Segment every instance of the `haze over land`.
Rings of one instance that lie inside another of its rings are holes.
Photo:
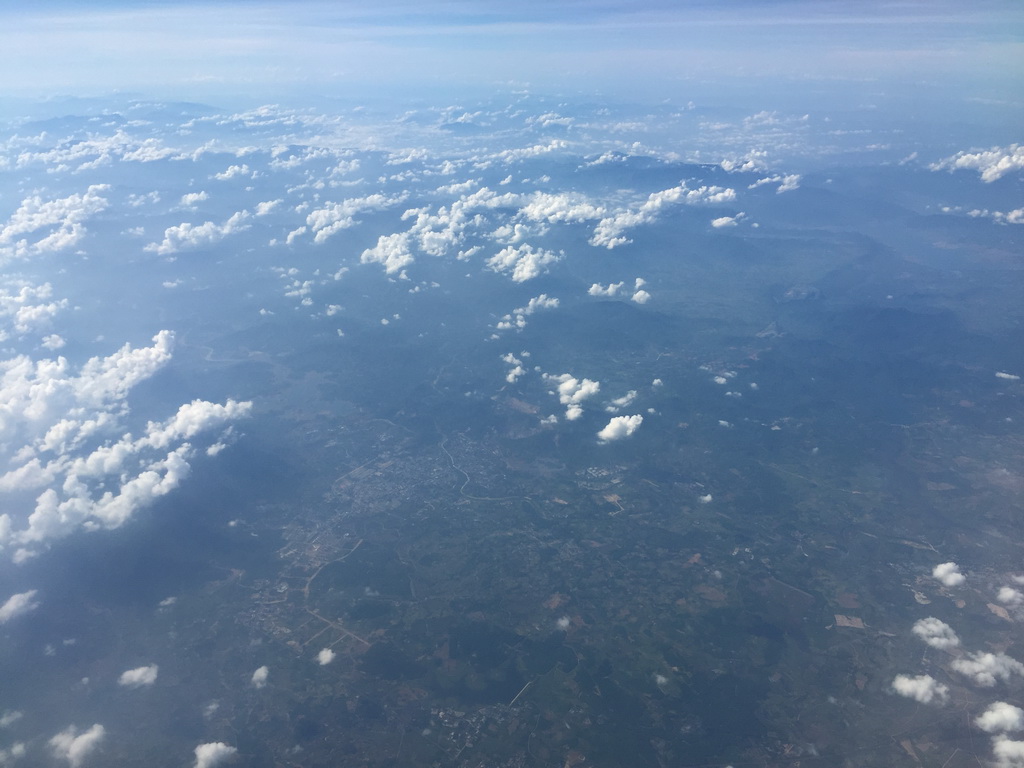
[[[0,465],[0,765],[636,766],[744,765],[1024,766],[1021,527],[1024,389],[1021,9],[1016,5],[765,3],[742,5],[446,3],[349,8],[315,3],[46,5],[2,11],[0,30]]]

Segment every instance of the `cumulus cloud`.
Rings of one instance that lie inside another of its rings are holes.
[[[269,675],[269,668],[266,666],[261,666],[254,671],[251,678],[251,684],[258,689],[265,687],[267,683]]]
[[[4,624],[13,619],[29,612],[37,608],[40,604],[34,599],[38,590],[31,590],[26,592],[12,595],[0,608],[0,624]]]
[[[109,207],[109,201],[100,194],[110,189],[109,185],[90,185],[84,193],[71,195],[65,198],[46,200],[37,195],[24,199],[20,206],[0,229],[0,263],[13,258],[24,258],[34,255],[66,249],[78,244],[86,233],[85,221]]]
[[[1005,225],[1010,224],[1024,224],[1024,208],[1019,208],[1008,211],[991,211],[987,209],[973,209],[967,212],[967,215],[973,218],[987,218],[999,224]]]
[[[331,648],[324,648],[317,654],[317,660],[320,665],[325,666],[331,663],[336,658],[336,654]]]
[[[600,443],[605,443],[616,440],[622,439],[631,435],[642,425],[643,418],[640,414],[626,416],[616,416],[611,419],[608,424],[596,434]]]
[[[534,221],[544,221],[550,223],[577,223],[604,218],[606,211],[604,207],[593,203],[586,197],[577,193],[561,193],[555,194],[540,192],[535,192],[528,198],[528,202],[519,209],[519,215]]]
[[[509,274],[514,282],[524,282],[538,276],[544,272],[548,266],[560,260],[562,255],[542,249],[535,249],[527,244],[522,244],[516,247],[508,246],[492,257],[487,262],[487,266],[495,272]]]
[[[965,577],[960,571],[959,565],[954,562],[948,562],[937,565],[933,570],[932,576],[945,586],[949,587],[953,587],[961,585],[965,582]]]
[[[357,217],[367,212],[380,211],[401,203],[408,198],[406,194],[391,196],[378,193],[367,196],[347,199],[337,203],[328,203],[323,207],[314,210],[307,215],[305,227],[294,232],[300,234],[308,229],[314,233],[314,242],[322,243],[338,232],[352,227],[359,223]],[[293,237],[289,235],[288,241],[292,243]]]
[[[600,383],[596,381],[585,378],[581,380],[574,377],[570,374],[566,373],[558,375],[543,374],[545,383],[556,385],[556,389],[552,394],[557,393],[560,403],[567,406],[566,417],[570,421],[578,419],[582,414],[582,403],[600,391]]]
[[[960,639],[949,625],[934,617],[929,617],[915,622],[912,630],[914,634],[920,638],[928,645],[934,648],[946,650],[960,646]]]
[[[1024,768],[1024,741],[1012,740],[1004,735],[998,735],[993,740],[993,750],[996,768]]]
[[[69,303],[66,299],[52,300],[52,287],[50,283],[44,283],[40,285],[33,285],[24,281],[13,281],[7,288],[0,288],[0,318],[9,318],[13,330],[19,334],[42,331],[50,326],[54,317],[67,308]]]
[[[50,739],[49,743],[56,757],[67,761],[71,768],[78,768],[83,762],[99,745],[105,735],[105,728],[99,724],[95,724],[90,728],[80,734],[74,726],[70,726]]]
[[[747,189],[753,189],[767,184],[776,183],[780,183],[775,193],[780,194],[798,189],[802,178],[800,174],[779,175],[774,175],[762,178],[749,185]]]
[[[997,596],[997,600],[1004,604],[1012,606],[1018,606],[1024,603],[1024,593],[1012,587],[1004,586],[999,589]]]
[[[602,218],[597,225],[590,241],[592,245],[605,247],[611,249],[631,241],[624,234],[628,229],[655,221],[663,210],[672,205],[681,204],[691,205],[700,204],[714,204],[733,201],[736,195],[733,189],[714,186],[703,186],[690,190],[684,182],[676,187],[652,193],[645,202],[639,205]]]
[[[158,671],[158,664],[149,665],[127,670],[120,675],[118,682],[119,685],[131,688],[138,688],[153,685],[157,679]]]
[[[502,360],[511,366],[513,366],[506,375],[506,381],[511,384],[516,382],[519,378],[527,372],[522,365],[522,361],[514,356],[512,353],[508,353],[502,357]]]
[[[276,200],[259,202],[256,207],[255,214],[257,217],[268,215],[278,207],[283,201],[282,199],[274,199]]]
[[[893,681],[892,686],[893,690],[900,695],[913,699],[921,703],[928,704],[933,702],[944,703],[948,698],[948,686],[939,683],[929,675],[911,677],[904,675],[897,675]]]
[[[220,180],[229,180],[238,176],[251,175],[251,171],[247,164],[243,164],[241,165],[230,165],[225,171],[215,174],[213,178]]]
[[[619,398],[613,399],[606,407],[606,411],[612,413],[616,413],[620,410],[627,407],[633,403],[637,396],[637,390],[630,390],[627,394]]]
[[[929,166],[932,171],[966,169],[977,171],[985,183],[991,183],[1008,174],[1021,171],[1024,167],[1024,145],[1013,144],[1008,147],[994,147],[990,149],[973,152],[966,152],[962,151],[954,155],[943,159]]]
[[[631,301],[642,305],[647,303],[651,298],[651,294],[645,290],[641,289],[634,292],[631,298]]]
[[[988,733],[997,733],[1024,730],[1024,711],[1019,707],[1001,701],[994,703],[981,715],[975,719],[975,724],[982,730]]]
[[[378,263],[384,266],[386,274],[393,274],[402,270],[415,261],[410,249],[410,235],[406,233],[379,236],[377,246],[364,250],[360,258],[362,264]]]
[[[551,297],[544,293],[530,299],[526,305],[515,309],[510,313],[503,316],[496,326],[498,330],[508,330],[513,328],[522,329],[527,325],[526,317],[531,315],[540,310],[555,309],[559,307],[560,303],[559,298]]]
[[[222,742],[211,742],[198,745],[194,750],[195,760],[194,768],[215,768],[225,763],[237,754],[237,748]]]
[[[167,228],[164,233],[164,237],[161,243],[154,242],[145,246],[143,250],[161,255],[173,254],[181,250],[193,249],[214,244],[233,234],[249,229],[248,221],[251,217],[248,211],[244,210],[235,213],[222,224],[207,221],[197,226],[187,222]]]
[[[595,282],[588,290],[588,295],[593,296],[598,296],[613,297],[619,293],[624,286],[624,282],[620,282],[616,283],[610,283],[607,287]]]
[[[1008,681],[1015,675],[1024,675],[1024,664],[1008,656],[1004,653],[974,652],[963,658],[954,660],[951,665],[952,669],[970,678],[978,685],[982,687],[993,687],[998,680]]]
[[[35,361],[23,356],[0,362],[0,468],[8,467],[0,477],[0,493],[41,490],[33,510],[24,521],[12,519],[11,514],[0,514],[0,547],[19,546],[15,559],[31,555],[39,545],[78,529],[117,528],[135,512],[176,487],[188,473],[192,439],[200,432],[248,415],[251,404],[229,400],[223,405],[198,400],[181,406],[172,418],[164,422],[149,422],[138,439],[129,434],[110,441],[109,436],[128,413],[126,401],[130,389],[162,368],[171,359],[173,333],[160,331],[150,347],[134,348],[127,344],[110,356],[90,358],[76,373],[66,359]]]
[[[197,203],[207,200],[210,196],[204,190],[199,192],[187,193],[182,196],[180,200],[179,206],[183,208],[194,208]]]

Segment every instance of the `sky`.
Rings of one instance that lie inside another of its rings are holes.
[[[1019,92],[1024,81],[1024,10],[1019,3],[885,2],[644,2],[426,2],[387,1],[371,3],[238,3],[58,3],[8,4],[0,13],[0,78],[9,94],[61,94],[143,88],[168,93],[265,94],[384,88],[397,94],[434,89],[485,88],[513,84],[543,89],[671,98],[692,80],[731,78],[791,78],[935,84],[957,91],[966,82],[976,91]]]

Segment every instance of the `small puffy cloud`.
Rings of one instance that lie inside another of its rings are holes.
[[[338,232],[352,227],[359,223],[357,217],[364,213],[383,210],[401,203],[408,197],[404,194],[391,197],[377,193],[363,197],[346,199],[339,203],[326,203],[324,207],[314,210],[307,215],[305,227],[296,230],[287,237],[290,244],[293,240],[292,235],[299,235],[308,230],[314,232],[314,243],[322,243]]]
[[[934,648],[945,650],[960,646],[960,640],[951,627],[937,618],[929,617],[915,622],[912,630],[914,634],[920,638],[928,645]]]
[[[124,671],[119,677],[118,684],[125,687],[134,688],[138,688],[153,685],[157,679],[158,673],[158,665],[153,664]]]
[[[336,658],[336,654],[331,648],[324,648],[317,654],[317,660],[320,665],[325,666],[331,663]]]
[[[736,195],[733,189],[714,186],[702,186],[696,189],[690,189],[682,182],[679,186],[653,193],[640,205],[603,218],[599,221],[590,240],[592,245],[611,249],[630,241],[624,234],[628,229],[655,221],[663,210],[669,206],[677,204],[695,205],[700,204],[714,204],[733,201]]]
[[[63,348],[66,344],[65,339],[58,334],[51,334],[46,336],[42,339],[41,346],[52,351]]]
[[[210,196],[204,190],[199,192],[187,193],[181,197],[179,205],[183,208],[194,208],[197,203],[207,200]]]
[[[993,750],[996,768],[1024,768],[1024,741],[1012,740],[1004,735],[998,735],[993,740]]]
[[[620,410],[627,407],[633,403],[637,396],[637,390],[630,390],[627,394],[619,398],[612,400],[606,408],[606,411],[612,413],[616,413]]]
[[[921,703],[928,704],[933,702],[942,703],[948,699],[948,686],[939,683],[929,675],[911,677],[904,675],[897,675],[893,681],[892,688],[898,694],[915,700]]]
[[[949,587],[953,587],[961,585],[965,582],[965,577],[960,571],[959,565],[954,562],[948,562],[937,565],[933,570],[932,576],[945,586]]]
[[[225,171],[215,174],[213,178],[220,180],[229,180],[241,176],[248,175],[251,173],[250,168],[245,164],[240,165],[230,165]]]
[[[261,666],[252,673],[251,682],[254,687],[259,689],[265,687],[267,683],[269,675],[269,668],[266,666]]]
[[[761,186],[772,183],[780,183],[775,193],[780,194],[798,189],[802,178],[800,174],[791,174],[789,175],[774,175],[759,179],[752,184],[748,185],[748,189],[754,189]]]
[[[387,274],[393,274],[402,270],[415,261],[410,248],[410,235],[406,233],[379,236],[377,245],[363,251],[360,260],[362,264],[377,263],[383,265]]]
[[[999,589],[997,596],[997,600],[1005,605],[1016,606],[1021,605],[1024,601],[1024,593],[1012,587],[1004,586]]]
[[[1000,371],[995,373],[995,376],[998,378],[1009,381],[1019,381],[1022,377],[1018,375]]]
[[[282,198],[269,201],[259,202],[256,207],[255,214],[257,216],[264,216],[269,214],[283,202]]]
[[[604,443],[625,438],[631,435],[642,425],[643,418],[640,414],[628,416],[617,416],[612,418],[606,426],[599,431],[597,435],[599,442]]]
[[[1019,707],[1001,701],[993,703],[982,715],[975,719],[975,724],[981,729],[988,733],[998,733],[1024,730],[1024,711]]]
[[[988,150],[973,152],[960,152],[955,155],[943,159],[929,166],[931,170],[948,170],[967,169],[977,171],[985,183],[992,183],[1007,174],[1024,170],[1024,145],[1013,144],[1008,147],[994,147]]]
[[[622,281],[617,283],[610,283],[607,287],[595,282],[588,290],[588,295],[593,296],[599,296],[612,297],[618,294],[625,284]]]
[[[487,261],[487,266],[493,271],[510,275],[513,281],[519,283],[535,278],[544,272],[548,266],[560,260],[562,255],[542,249],[535,249],[527,244],[522,244],[516,247],[510,246],[503,249]]]
[[[559,307],[560,303],[559,299],[555,297],[550,297],[545,294],[540,294],[539,296],[531,298],[525,306],[514,309],[511,313],[504,315],[496,326],[500,330],[506,330],[514,328],[522,329],[527,325],[526,317],[531,315],[540,310],[555,309]]]
[[[74,194],[62,199],[46,200],[37,195],[24,199],[19,207],[5,224],[0,225],[0,264],[11,258],[24,258],[32,255],[63,250],[75,245],[87,234],[84,222],[109,206],[109,201],[100,194],[109,189],[109,185],[91,185],[83,194]]]
[[[194,768],[215,768],[225,763],[237,754],[237,748],[222,742],[211,742],[198,745],[194,750],[195,758]]]
[[[0,728],[8,728],[23,717],[23,713],[21,711],[7,710],[0,716]]]
[[[967,655],[966,657],[954,660],[951,665],[952,669],[970,678],[978,685],[982,687],[993,687],[998,680],[1008,681],[1015,675],[1024,675],[1024,664],[1002,653],[975,652]]]
[[[39,602],[34,599],[38,590],[31,590],[26,592],[13,595],[0,607],[0,624],[4,624],[13,619],[34,610],[39,606]]]
[[[741,212],[733,216],[727,216],[716,218],[711,221],[711,226],[714,228],[727,228],[737,226],[739,222],[746,218],[746,213]]]
[[[67,761],[71,768],[78,768],[90,753],[94,751],[105,736],[105,728],[99,724],[94,724],[91,728],[79,734],[74,726],[70,726],[50,739],[49,743],[56,757]]]
[[[642,305],[647,303],[651,297],[650,293],[645,290],[641,289],[634,292],[631,298],[631,301]]]
[[[164,239],[159,243],[154,242],[145,246],[144,250],[162,255],[172,254],[184,249],[192,249],[214,244],[235,233],[247,230],[250,226],[247,222],[251,215],[245,210],[235,213],[222,224],[207,221],[197,226],[187,222],[167,228],[164,233]]]

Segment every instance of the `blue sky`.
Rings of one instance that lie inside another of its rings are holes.
[[[255,93],[344,87],[415,91],[424,88],[484,88],[523,82],[538,90],[587,91],[670,98],[685,80],[732,77],[957,82],[962,87],[1019,93],[1024,71],[1024,10],[1019,2],[995,2],[967,5],[943,2],[857,3],[820,2],[652,3],[598,2],[372,2],[368,3],[127,3],[99,3],[84,7],[63,3],[42,3],[0,10],[0,78],[6,94],[99,93],[118,88],[184,93],[193,90]]]

